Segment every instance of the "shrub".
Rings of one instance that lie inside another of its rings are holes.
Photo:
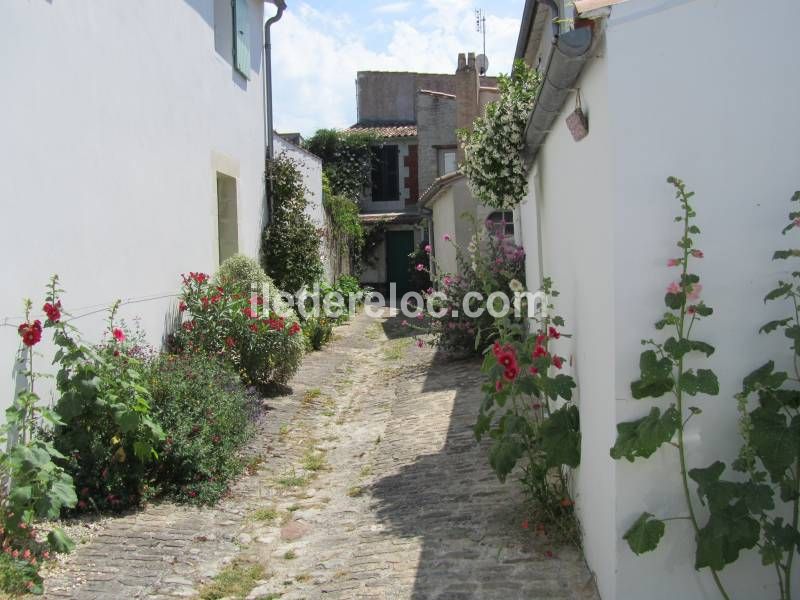
[[[486,308],[486,301],[492,292],[497,291],[508,293],[523,289],[525,281],[525,254],[523,248],[515,244],[513,238],[497,230],[494,223],[487,221],[482,231],[476,231],[467,249],[455,244],[459,274],[439,273],[435,279],[437,291],[443,295],[434,298],[434,309],[444,312],[444,316],[432,320],[431,325],[435,344],[449,351],[464,351],[477,352],[484,345],[492,340],[495,333],[495,321],[486,309],[481,316],[473,318],[466,315],[463,309],[464,299],[468,292],[475,291],[483,293],[483,301],[471,303],[472,310]],[[453,243],[449,235],[445,235],[444,242]]]
[[[318,351],[326,344],[330,341],[333,331],[333,324],[327,317],[311,317],[304,322],[303,331],[309,349]]]
[[[336,281],[334,287],[346,297],[350,295],[358,296],[362,290],[358,278],[351,275],[341,275]]]
[[[62,420],[53,430],[54,447],[64,455],[63,463],[66,470],[71,473],[79,493],[78,510],[97,509],[121,510],[138,504],[141,498],[147,465],[156,457],[155,448],[165,436],[150,414],[150,394],[143,382],[144,364],[136,355],[138,344],[123,327],[118,327],[114,320],[118,303],[112,307],[108,321],[107,339],[99,346],[93,348],[82,343],[76,329],[62,321],[53,323],[55,344],[59,347],[54,362],[60,366],[56,381],[60,397],[54,408]],[[47,302],[60,305],[54,284]]]
[[[498,80],[499,99],[487,105],[485,115],[475,120],[471,131],[463,130],[459,132],[459,138],[464,147],[465,157],[460,169],[468,178],[469,186],[474,196],[490,206],[499,208],[516,206],[525,196],[527,191],[527,175],[521,152],[524,146],[524,130],[542,81],[541,75],[520,60],[515,62],[511,76],[501,75]]]
[[[214,283],[218,286],[226,285],[245,294],[250,294],[256,291],[263,294],[269,301],[270,309],[280,315],[288,318],[293,316],[293,309],[281,296],[281,291],[264,271],[256,260],[241,254],[236,254],[225,260],[220,266],[214,276]]]
[[[272,223],[264,229],[262,240],[262,263],[264,270],[280,289],[295,292],[312,285],[323,276],[324,271],[320,256],[321,234],[305,213],[307,202],[305,196],[306,191],[295,161],[283,155],[270,162],[268,170],[273,196],[273,216]]]
[[[181,328],[172,338],[174,349],[178,351],[201,352],[218,356],[232,364],[246,384],[263,385],[274,383],[283,384],[293,375],[300,363],[305,345],[300,326],[293,311],[288,311],[288,315],[280,315],[273,310],[261,295],[257,295],[252,306],[249,291],[240,289],[233,285],[215,286],[210,283],[208,275],[201,273],[191,273],[183,278],[183,288],[180,308],[189,318],[182,323]]]
[[[425,245],[419,247],[409,255],[409,263],[408,267],[409,273],[409,284],[412,291],[422,292],[429,289],[432,284],[430,276],[430,261],[429,246]]]
[[[254,431],[249,423],[249,401],[235,371],[216,358],[202,354],[165,355],[153,362],[149,370],[147,381],[153,397],[152,409],[154,418],[168,434],[159,451],[159,460],[152,469],[154,488],[151,493],[165,496],[175,500],[203,504],[213,504],[225,493],[231,480],[242,472],[244,464],[239,452]]]

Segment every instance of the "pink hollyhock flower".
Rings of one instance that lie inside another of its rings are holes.
[[[451,241],[452,238],[451,237],[449,234],[444,234],[443,239],[445,241]]]
[[[672,258],[674,259],[669,259],[667,262],[667,266],[670,267],[675,267],[680,265],[681,263],[681,259],[680,259]]]
[[[698,283],[692,284],[691,289],[687,295],[688,299],[693,301],[698,299],[702,290],[702,285]]]
[[[500,392],[502,390],[503,384],[501,380],[497,380],[495,384],[495,386],[496,392]]]
[[[687,307],[687,313],[692,315],[696,314],[697,310],[697,308],[695,305],[691,305]]]
[[[667,289],[667,293],[672,294],[679,294],[681,291],[681,287],[677,282],[672,282],[668,287]]]
[[[409,323],[407,320],[403,320],[401,323],[401,326],[406,327],[410,324]]]
[[[432,246],[429,244],[427,244],[426,246],[425,244],[424,251],[427,253],[431,253],[432,249]]]
[[[415,317],[419,320],[423,320],[424,318],[424,314],[422,313],[420,313]]]
[[[800,218],[796,218],[793,222],[793,223],[795,227],[800,227]]]
[[[425,269],[424,265],[420,263],[416,265],[416,270],[421,272],[422,271]]]
[[[446,276],[443,278],[443,282],[445,286],[450,286],[452,283],[452,278],[448,276]]]
[[[418,339],[416,343],[419,348],[423,348],[424,346],[424,342],[422,339]]]
[[[704,253],[700,250],[699,249],[695,249],[691,251],[691,255],[696,258],[700,259],[704,257]]]
[[[114,328],[112,334],[113,332],[113,336],[117,342],[124,342],[126,338],[125,334],[122,329],[118,328]]]

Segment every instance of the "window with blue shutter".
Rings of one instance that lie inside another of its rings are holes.
[[[233,15],[234,37],[233,49],[235,69],[249,80],[250,60],[250,48],[249,43],[250,33],[249,10],[249,0],[232,0]]]

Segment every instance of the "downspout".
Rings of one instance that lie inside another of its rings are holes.
[[[265,224],[270,225],[273,215],[271,185],[267,169],[269,164],[274,158],[274,140],[273,123],[272,90],[271,49],[271,26],[281,18],[286,7],[285,0],[270,0],[277,8],[277,13],[266,21],[264,27],[264,55],[265,59],[264,74],[264,88],[265,136],[265,175],[266,214]]]

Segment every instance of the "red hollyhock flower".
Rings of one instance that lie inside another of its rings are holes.
[[[547,355],[547,351],[546,350],[543,346],[539,345],[537,345],[533,353],[533,358],[537,358],[542,357]]]
[[[553,365],[558,369],[562,369],[561,368],[563,364],[563,358],[559,356],[554,355],[552,359],[552,360]]]
[[[195,325],[194,319],[189,321],[182,323],[182,327],[185,331],[190,332],[194,329]]]
[[[495,356],[495,357],[499,357],[500,354],[502,350],[499,341],[495,341],[492,348],[492,351]]]
[[[126,338],[125,334],[122,329],[118,328],[114,328],[112,332],[114,337],[117,342],[124,342]]]
[[[22,339],[24,345],[31,347],[40,342],[42,337],[42,326],[40,320],[36,320],[32,323],[23,323],[18,328],[18,332]]]
[[[200,273],[190,272],[189,276],[194,281],[199,284],[203,284],[209,280],[209,276],[204,273]]]
[[[508,368],[512,366],[516,366],[517,361],[513,350],[508,349],[504,349],[497,357],[498,363],[502,365],[503,367]]]
[[[210,302],[208,297],[201,297],[200,302],[201,300],[202,307],[203,309],[207,309],[209,305],[209,301]]]
[[[553,326],[549,327],[549,337],[553,339],[558,339],[560,338],[560,334]]]
[[[529,369],[529,370],[532,375],[537,375],[539,371],[538,370],[536,367],[531,366]]]
[[[252,323],[249,327],[252,332],[257,333],[258,329],[258,324],[256,323]]]
[[[497,380],[495,384],[495,386],[496,392],[500,392],[502,390],[503,384],[502,380]]]
[[[301,331],[301,327],[298,322],[294,322],[291,326],[289,330],[289,335],[294,335]]]
[[[517,365],[513,363],[513,365],[507,367],[504,371],[504,378],[509,381],[513,381],[517,377],[519,373],[519,369]]]
[[[46,303],[43,308],[43,310],[46,314],[49,320],[54,323],[59,321],[61,317],[61,311],[60,313],[61,304],[60,300],[54,304],[50,303]]]
[[[247,306],[242,311],[244,315],[251,319],[253,319],[257,318],[257,314],[256,313],[251,307]]]
[[[226,344],[228,348],[233,348],[235,345],[235,341],[233,337],[227,337],[226,340]]]
[[[540,346],[544,343],[547,338],[544,334],[539,334],[536,339],[536,346]]]
[[[181,300],[179,304],[179,312],[183,312],[187,310],[188,307],[186,303],[182,300]]]

